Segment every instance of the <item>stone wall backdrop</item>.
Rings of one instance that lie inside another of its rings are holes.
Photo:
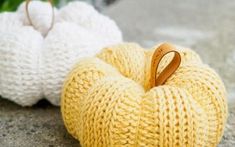
[[[235,0],[183,0],[179,1],[173,0],[118,0],[112,4],[100,0],[90,0],[100,11],[116,20],[123,32],[124,39],[127,41],[134,41],[139,43],[145,47],[150,47],[158,43],[167,41],[192,48],[201,55],[202,59],[212,67],[220,74],[224,81],[228,91],[229,112],[230,112],[223,139],[218,147],[235,147]],[[35,106],[31,108],[23,108],[11,102],[0,98],[0,147],[30,147],[34,146],[39,147],[68,147],[79,146],[79,142],[72,138],[67,132],[63,124],[60,113],[60,109],[51,105],[45,101],[41,101]],[[59,4],[64,5],[63,0]]]

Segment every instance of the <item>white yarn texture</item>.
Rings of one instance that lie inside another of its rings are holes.
[[[8,99],[22,106],[30,106],[38,102],[40,99],[45,98],[55,105],[60,105],[60,94],[64,79],[74,64],[84,57],[94,56],[98,52],[104,47],[113,44],[120,43],[122,40],[122,34],[114,21],[107,17],[99,13],[91,6],[83,2],[71,2],[66,6],[58,10],[55,7],[55,22],[53,28],[47,33],[48,28],[50,27],[51,19],[51,9],[49,3],[37,1],[32,1],[29,5],[29,11],[34,27],[30,26],[25,11],[25,3],[21,4],[16,12],[12,13],[8,12],[0,13],[0,94],[2,98]]]
[[[29,3],[29,9],[28,7],[29,13],[29,15],[33,24],[38,31],[41,32],[42,35],[46,35],[48,30],[48,28],[50,28],[52,20],[52,9],[51,5],[47,2],[38,1],[34,1]],[[18,8],[17,13],[19,14],[20,18],[25,25],[30,25],[30,23],[26,15],[26,11],[25,7],[26,2],[23,2]],[[55,7],[54,10],[55,15],[57,14],[57,10]]]
[[[23,26],[23,22],[20,19],[19,14],[11,12],[2,12],[4,13],[0,13],[0,30],[6,30],[16,27],[21,27]]]

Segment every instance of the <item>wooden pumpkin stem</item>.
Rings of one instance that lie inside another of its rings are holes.
[[[153,54],[151,64],[151,71],[150,84],[151,88],[157,86],[164,84],[167,79],[177,70],[181,62],[181,56],[179,52],[178,52],[174,46],[168,43],[164,43],[158,47]],[[170,63],[163,69],[161,73],[157,76],[157,72],[159,64],[163,57],[168,54],[173,52],[174,54],[174,56]]]
[[[34,23],[33,25],[32,20],[29,13],[29,5],[31,1],[32,0],[26,0],[26,3],[25,8],[27,17],[30,24],[31,25],[36,29]],[[47,32],[48,32],[52,29],[54,24],[55,14],[53,4],[53,0],[48,0],[49,4],[50,3],[52,10],[52,19],[50,27],[49,27]]]

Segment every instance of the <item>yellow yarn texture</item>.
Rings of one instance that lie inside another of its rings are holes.
[[[68,76],[64,84],[62,95],[61,111],[65,125],[70,134],[80,141],[81,146],[94,147],[131,146],[156,147],[181,147],[185,146],[192,147],[213,147],[217,145],[221,139],[225,125],[228,113],[227,109],[226,92],[224,85],[215,71],[203,63],[198,55],[192,50],[181,47],[176,47],[181,56],[181,62],[180,66],[176,71],[163,85],[151,88],[150,85],[150,67],[151,57],[157,46],[147,50],[134,43],[124,43],[105,48],[95,57],[80,60]],[[163,58],[159,66],[157,76],[171,60],[173,56],[170,54]]]

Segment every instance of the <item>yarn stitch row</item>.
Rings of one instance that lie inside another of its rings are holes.
[[[38,1],[32,1],[29,5],[29,14],[34,26],[30,26],[28,18],[25,11],[25,2],[21,4],[16,12],[8,12],[0,13],[0,96],[23,106],[31,106],[44,97],[46,97],[53,105],[60,105],[60,96],[63,83],[65,77],[71,69],[73,65],[83,57],[91,57],[93,56],[104,47],[108,45],[118,43],[122,41],[122,36],[120,31],[113,20],[99,13],[91,6],[83,2],[72,2],[58,10],[54,7],[55,17],[54,27],[48,32],[51,22],[51,9],[50,3]]]

